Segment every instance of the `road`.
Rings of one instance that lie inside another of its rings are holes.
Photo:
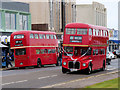
[[[87,85],[89,85],[100,82],[114,78],[118,77],[118,67],[119,69],[118,65],[118,61],[120,61],[119,59],[114,59],[113,61],[112,59],[111,65],[107,65],[107,67],[105,71],[96,71],[89,75],[85,75],[84,73],[80,72],[75,72],[67,74],[63,74],[61,71],[61,66],[57,66],[57,67],[53,65],[49,66],[46,66],[42,68],[34,68],[18,69],[12,70],[2,71],[2,88],[81,88]]]

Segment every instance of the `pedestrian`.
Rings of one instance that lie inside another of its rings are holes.
[[[59,55],[60,66],[62,66],[62,50],[61,52],[60,50]]]
[[[9,63],[11,66],[12,68],[13,66],[10,60],[11,58],[9,54],[10,53],[7,53],[6,60],[6,67],[8,68]]]

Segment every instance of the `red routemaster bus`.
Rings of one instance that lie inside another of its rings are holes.
[[[67,24],[64,31],[63,48],[64,54],[63,52],[62,61],[62,72],[64,73],[73,71],[84,70],[89,74],[94,70],[100,69],[105,70],[106,64],[106,50],[108,45],[109,35],[108,37],[108,32],[107,28],[106,28],[102,26],[97,26],[81,23],[69,23],[71,24]]]
[[[55,64],[57,65],[58,64],[57,59],[57,49],[56,49],[58,46],[58,41],[56,37],[56,33],[55,32],[43,31],[45,32],[41,31],[16,31],[18,32],[13,32],[11,35],[10,41],[11,49],[14,49],[15,66],[16,67],[34,66],[41,67],[42,65]]]

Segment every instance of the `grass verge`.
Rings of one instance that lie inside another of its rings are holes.
[[[99,83],[89,86],[84,87],[87,88],[118,88],[118,78],[117,78],[110,80]],[[120,78],[119,76],[119,80],[120,82]],[[119,86],[119,88],[120,88],[120,87]]]

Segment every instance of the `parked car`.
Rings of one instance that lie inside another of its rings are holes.
[[[114,50],[113,52],[119,59],[120,57],[120,50]]]
[[[106,62],[109,66],[112,58],[113,59],[117,57],[111,52],[107,51],[106,58]]]

